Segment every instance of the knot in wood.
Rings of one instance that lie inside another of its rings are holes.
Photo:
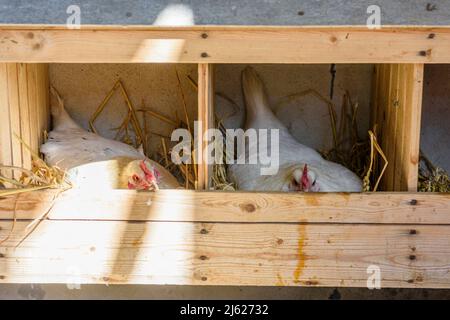
[[[251,203],[243,203],[245,204],[241,204],[241,206],[240,206],[243,211],[251,213],[252,212],[256,211],[256,207],[255,204]]]

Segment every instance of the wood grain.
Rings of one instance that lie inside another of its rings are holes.
[[[48,129],[49,120],[48,79],[47,64],[2,63],[0,68],[0,113],[2,120],[0,131],[0,164],[21,167],[31,169],[31,152],[26,148],[22,144],[16,135],[22,139],[35,153],[39,153],[39,147],[42,142],[43,132]],[[19,178],[20,174],[18,172],[15,178]]]
[[[27,239],[22,239],[27,222],[19,222],[13,235],[0,249],[0,283],[79,283],[210,285],[253,285],[366,287],[369,265],[381,268],[381,287],[430,288],[450,288],[450,226],[385,225],[291,224],[184,223],[180,222],[66,221],[43,221]],[[10,223],[2,221],[0,233],[2,239],[9,231]]]
[[[18,65],[19,64],[7,64],[8,84],[8,95],[9,109],[10,119],[9,117],[10,125],[10,135],[12,150],[12,162],[13,166],[19,167],[23,167],[22,148],[22,144],[14,135],[21,136],[20,102],[19,97]],[[20,173],[14,171],[14,179],[20,179]]]
[[[0,117],[1,121],[0,130],[0,164],[7,166],[13,165],[11,130],[9,103],[8,77],[7,68],[7,64],[3,63],[0,63]],[[12,173],[8,170],[2,170],[2,174],[9,178],[13,178]]]
[[[137,192],[128,190],[112,190],[107,192],[94,194],[75,190],[67,191],[54,200],[57,191],[40,191],[0,198],[0,219],[12,219],[15,208],[18,219],[36,219],[49,210],[49,220],[99,220],[166,221],[260,223],[270,222],[275,223],[354,223],[377,224],[450,224],[450,194],[414,193],[390,193],[338,194],[327,193],[319,194],[307,194],[230,192],[200,192],[181,190],[162,190],[156,193]]]
[[[181,28],[170,29],[140,28],[87,28],[76,30],[43,26],[39,28],[15,28],[2,26],[0,30],[0,62],[96,62],[101,63],[112,62],[119,63],[134,62],[236,63],[450,63],[450,27],[424,28],[402,28],[386,27],[380,30],[369,30],[363,27],[309,27],[287,28]]]
[[[35,140],[36,136],[31,136],[31,122],[36,121],[30,117],[30,113],[28,97],[28,82],[27,65],[23,63],[17,64],[18,75],[17,79],[18,83],[19,113],[20,121],[20,129],[21,131],[16,134],[28,145],[26,146],[31,146],[32,142],[30,141]],[[21,144],[22,156],[22,167],[29,169],[32,167],[32,158],[30,150]]]
[[[373,105],[377,110],[373,111],[375,121],[379,128],[378,136],[383,150],[389,162],[388,167],[382,181],[383,191],[417,191],[421,117],[422,107],[423,78],[424,64],[383,64],[376,67],[375,81],[377,86],[376,96]]]
[[[214,93],[213,66],[209,64],[199,64],[198,69],[198,118],[200,125],[197,135],[197,148],[200,152],[195,156],[199,159],[198,172],[198,190],[208,190],[211,186],[211,179],[213,171],[213,165],[207,163],[207,156],[210,152],[208,148],[209,144],[206,134],[207,130],[215,127],[214,104]]]

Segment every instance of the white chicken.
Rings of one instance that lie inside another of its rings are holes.
[[[229,172],[231,177],[236,183],[240,190],[269,191],[292,191],[315,192],[362,192],[362,181],[352,172],[341,165],[326,160],[315,150],[300,143],[290,134],[288,130],[274,114],[270,108],[264,90],[264,85],[254,69],[247,67],[242,74],[242,82],[246,108],[246,116],[245,129],[279,129],[279,169],[276,175],[261,175],[261,164],[249,164],[247,160],[244,164],[234,164],[229,166]],[[246,143],[246,160],[257,154],[257,144],[253,145]],[[268,139],[268,149],[271,150],[271,139]]]
[[[67,170],[69,179],[75,187],[82,189],[123,189],[152,190],[176,188],[180,186],[175,177],[162,166],[146,157],[143,152],[121,142],[104,138],[94,133],[89,132],[80,127],[70,116],[65,109],[63,101],[53,87],[52,90],[58,101],[57,107],[52,107],[53,130],[49,134],[48,141],[42,145],[40,151],[44,154],[46,162],[50,165],[57,165],[62,169]]]

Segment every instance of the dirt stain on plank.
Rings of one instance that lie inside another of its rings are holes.
[[[294,279],[295,284],[296,283],[300,282],[300,278],[303,272],[305,265],[306,256],[304,252],[304,248],[306,236],[306,226],[303,224],[299,224],[298,230],[298,234],[297,255],[297,265],[293,275]]]
[[[277,279],[276,286],[285,286],[284,280],[283,279],[280,273],[277,273]]]

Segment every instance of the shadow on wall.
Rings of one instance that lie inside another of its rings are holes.
[[[421,149],[430,160],[437,166],[441,167],[448,172],[450,172],[450,147],[449,149],[450,140],[450,65],[438,64],[434,65],[425,65],[423,101],[421,137]]]
[[[15,284],[13,285],[0,285],[0,299],[122,299],[222,299],[226,300],[241,299],[253,300],[258,299],[327,299],[334,300],[365,299],[417,299],[446,300],[450,299],[450,290],[404,289],[369,290],[365,288],[310,288],[288,287],[249,287],[207,286],[176,286],[168,285],[164,286],[128,285],[114,285],[110,286],[100,285],[83,285],[80,290],[68,290],[65,285],[51,285]]]

